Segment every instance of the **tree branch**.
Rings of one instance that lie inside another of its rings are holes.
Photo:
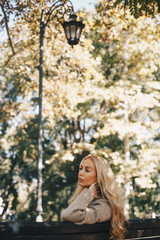
[[[5,25],[7,32],[9,43],[11,47],[13,55],[15,54],[15,53],[12,42],[10,35],[9,29],[7,16],[4,8],[3,2],[0,3],[2,11],[4,15]]]
[[[0,220],[4,219],[3,218],[3,216],[6,212],[8,208],[8,203],[9,205],[8,200],[5,204],[5,205],[1,214],[0,215]]]

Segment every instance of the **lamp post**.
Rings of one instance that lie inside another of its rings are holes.
[[[36,221],[39,222],[43,221],[42,214],[43,210],[42,203],[42,182],[43,182],[42,178],[43,158],[42,159],[43,154],[42,139],[42,103],[43,81],[43,41],[44,37],[45,29],[49,22],[55,18],[61,23],[64,29],[67,40],[69,44],[73,46],[74,45],[78,44],[81,33],[83,28],[84,28],[84,24],[80,21],[76,20],[77,16],[74,13],[73,5],[72,5],[71,1],[67,0],[56,0],[52,5],[46,12],[42,6],[41,12],[40,27],[40,46],[39,67],[39,106],[38,127],[38,174],[37,207],[37,214]],[[65,18],[67,18],[67,21],[65,21]]]

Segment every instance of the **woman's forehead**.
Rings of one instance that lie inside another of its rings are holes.
[[[85,158],[87,159],[83,159],[80,164],[80,165],[87,166],[95,167],[93,160],[89,159],[91,158]]]

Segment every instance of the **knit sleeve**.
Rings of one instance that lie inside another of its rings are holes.
[[[76,199],[69,205],[67,209],[61,211],[61,220],[64,221],[69,221],[79,225],[86,224],[93,224],[99,222],[103,222],[109,220],[111,217],[111,210],[108,204],[106,199],[101,199],[93,200],[94,196],[89,189],[84,189]]]

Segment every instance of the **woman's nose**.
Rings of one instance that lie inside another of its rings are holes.
[[[79,176],[82,176],[83,174],[83,170],[79,171]]]

